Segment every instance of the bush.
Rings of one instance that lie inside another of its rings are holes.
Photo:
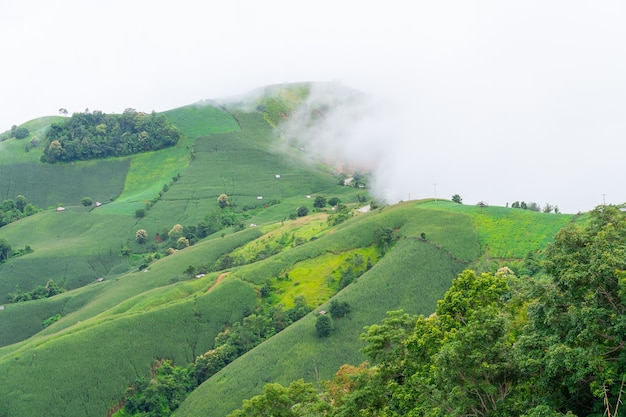
[[[309,209],[305,206],[301,206],[296,209],[296,213],[297,217],[302,217],[307,215],[309,211]]]
[[[327,337],[330,335],[333,328],[333,324],[331,316],[328,314],[322,314],[318,316],[315,324],[316,332],[318,337]]]
[[[135,217],[137,218],[141,218],[145,217],[146,213],[146,210],[142,208],[135,210]]]
[[[334,300],[330,302],[329,311],[333,318],[338,318],[345,317],[351,310],[350,305],[344,301],[340,301]]]
[[[81,199],[81,204],[86,207],[88,207],[92,205],[93,204],[93,200],[92,199],[88,197],[85,197]]]
[[[29,134],[30,134],[28,129],[24,127],[20,127],[14,130],[14,137],[17,139],[23,139],[29,136]]]
[[[331,207],[335,207],[339,205],[341,202],[341,200],[337,197],[331,197],[328,201],[328,203]]]

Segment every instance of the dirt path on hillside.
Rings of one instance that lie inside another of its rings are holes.
[[[219,275],[216,281],[212,286],[208,288],[207,293],[211,291],[222,282],[225,277],[230,273],[228,272],[226,272]]]

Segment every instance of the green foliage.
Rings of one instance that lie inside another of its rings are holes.
[[[18,220],[35,214],[41,210],[41,209],[31,204],[23,195],[18,195],[15,200],[9,199],[4,200],[0,208],[0,227],[1,227]],[[0,261],[3,259],[0,255]]]
[[[44,160],[49,162],[83,160],[113,156],[123,156],[146,151],[155,150],[175,145],[180,140],[180,134],[177,129],[166,120],[165,116],[154,113],[147,114],[130,109],[126,109],[121,115],[107,114],[98,111],[81,113],[74,113],[70,118],[66,118],[63,123],[53,124],[46,137],[46,146],[44,150]]]
[[[325,416],[454,416],[463,415],[502,416],[575,416],[616,415],[624,391],[626,326],[626,214],[617,207],[603,206],[592,211],[590,221],[584,228],[573,225],[559,232],[546,252],[545,267],[550,276],[535,280],[519,279],[506,267],[495,273],[478,274],[469,270],[460,273],[430,316],[412,316],[401,311],[391,311],[381,325],[370,325],[361,337],[367,344],[363,352],[376,364],[371,368],[343,366],[331,382],[324,384],[328,391],[319,397],[330,399],[331,408]]]
[[[326,207],[327,203],[327,201],[326,197],[318,195],[318,196],[315,197],[313,205],[314,208],[321,208],[319,209]]]
[[[123,408],[131,415],[150,417],[155,416],[166,416],[170,415],[172,411],[176,409],[186,396],[196,385],[191,374],[190,368],[185,368],[174,366],[169,360],[163,360],[156,363],[154,367],[155,371],[153,377],[148,381],[144,379],[139,379],[128,388],[126,395],[126,401]]]
[[[302,217],[306,216],[309,212],[309,209],[305,206],[299,206],[296,210],[296,214],[298,217]]]
[[[11,246],[7,240],[5,239],[0,239],[0,262],[6,261],[8,259],[12,256],[12,250]]]
[[[331,333],[333,329],[333,322],[332,318],[330,314],[319,314],[315,322],[315,328],[317,336],[321,338],[328,337]]]
[[[12,129],[13,136],[17,139],[23,139],[29,136],[30,132],[29,131],[26,127],[20,127],[13,130]]]
[[[37,286],[34,290],[27,292],[20,292],[19,286],[15,292],[9,294],[9,301],[13,303],[35,300],[52,297],[58,294],[65,292],[65,289],[59,287],[57,283],[50,279],[45,285],[41,285]]]
[[[43,328],[47,328],[47,327],[61,319],[61,314],[55,314],[55,315],[48,318],[42,321],[42,326]]]
[[[462,204],[462,199],[460,195],[456,194],[452,196],[451,200],[456,203],[458,204]]]
[[[340,301],[333,299],[329,306],[329,311],[333,318],[337,319],[342,318],[347,316],[351,310],[351,307],[349,303],[345,301]]]
[[[89,197],[85,197],[81,199],[81,204],[86,207],[93,205],[93,200]]]
[[[286,417],[309,416],[321,415],[321,412],[328,408],[327,404],[318,397],[316,390],[311,383],[306,383],[301,379],[291,383],[288,387],[275,383],[265,385],[263,389],[263,393],[243,402],[242,408],[234,411],[227,416],[230,417],[260,417],[265,416]]]

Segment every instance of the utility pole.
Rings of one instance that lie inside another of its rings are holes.
[[[607,205],[606,204],[605,199],[606,194],[603,193],[602,196],[603,194],[603,206]]]
[[[437,200],[437,183],[432,184],[434,185],[434,196],[436,202]]]

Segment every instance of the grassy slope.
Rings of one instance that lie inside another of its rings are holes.
[[[344,244],[360,236],[364,245],[370,240],[378,227],[394,227],[401,231],[403,236],[392,250],[368,272],[338,294],[335,298],[349,303],[353,308],[349,318],[335,320],[336,329],[329,339],[318,339],[315,334],[315,316],[311,314],[233,363],[205,383],[187,400],[176,414],[180,416],[223,416],[239,406],[242,400],[260,392],[265,383],[277,381],[285,384],[294,379],[304,378],[310,382],[330,378],[343,363],[358,364],[365,359],[359,351],[362,346],[358,338],[364,326],[381,321],[389,310],[402,309],[414,314],[429,314],[454,278],[467,264],[453,258],[468,253],[478,254],[478,243],[469,217],[459,214],[435,217],[430,210],[421,210],[411,203],[396,207],[388,207],[381,213],[372,213],[356,219],[320,241],[321,246],[337,250]],[[410,230],[425,230],[427,234],[436,235],[438,229],[444,230],[451,220],[456,226],[456,231],[465,238],[461,242],[449,234],[441,234],[436,241],[422,241]],[[303,246],[315,245],[316,241]],[[369,228],[370,237],[365,238]]]
[[[266,342],[213,377],[192,394],[175,415],[180,416],[224,416],[240,405],[242,400],[260,393],[264,383],[277,381],[286,384],[300,377],[312,382],[331,377],[343,363],[357,364],[365,359],[358,351],[361,346],[359,336],[364,326],[379,322],[383,319],[386,311],[401,308],[410,313],[429,314],[447,289],[453,277],[468,264],[462,262],[476,261],[480,255],[495,258],[508,258],[512,261],[525,256],[527,252],[547,245],[558,230],[572,221],[573,215],[553,215],[494,207],[483,209],[440,201],[411,203],[385,208],[381,214],[374,213],[356,219],[340,228],[347,228],[351,237],[371,227],[393,227],[402,238],[395,248],[370,271],[335,297],[356,307],[349,319],[335,320],[336,330],[328,340],[320,340],[315,335],[314,316],[310,315],[274,338]],[[426,241],[416,238],[425,232]],[[508,247],[502,246],[501,242],[508,242]]]
[[[338,186],[331,173],[301,161],[296,152],[288,163],[272,147],[273,135],[265,121],[275,122],[292,104],[265,100],[265,113],[229,113],[213,106],[190,106],[165,113],[187,136],[176,148],[126,158],[55,166],[59,173],[42,172],[34,151],[24,152],[23,144],[11,140],[1,143],[0,162],[0,195],[22,194],[26,171],[59,179],[47,188],[58,192],[56,184],[68,184],[60,196],[46,197],[49,201],[71,203],[66,213],[44,212],[1,229],[0,237],[7,237],[14,247],[32,246],[36,252],[0,265],[0,287],[10,292],[18,282],[27,290],[52,278],[70,288],[84,286],[50,299],[8,306],[0,314],[0,346],[15,343],[0,348],[0,375],[10,383],[0,384],[0,415],[27,416],[40,414],[66,416],[102,415],[119,400],[129,382],[148,373],[153,360],[165,356],[183,363],[207,349],[223,324],[241,317],[241,311],[257,302],[254,287],[289,272],[297,279],[279,283],[283,303],[304,289],[316,305],[329,297],[327,279],[308,279],[307,274],[334,273],[351,255],[376,253],[372,245],[380,228],[393,228],[400,241],[375,267],[339,294],[355,308],[350,319],[339,320],[333,337],[323,342],[314,337],[313,320],[310,316],[248,354],[206,384],[184,405],[191,415],[209,404],[222,403],[220,414],[240,405],[241,399],[259,391],[263,383],[274,379],[286,382],[300,375],[312,380],[316,367],[323,377],[331,376],[340,364],[360,362],[358,335],[364,326],[380,321],[387,310],[399,308],[418,313],[429,313],[458,271],[481,255],[480,247],[494,258],[504,254],[500,241],[513,241],[513,255],[524,254],[528,247],[545,244],[565,217],[533,214],[523,221],[523,229],[535,231],[530,236],[512,239],[521,211],[492,208],[488,211],[441,202],[418,204],[410,202],[359,216],[329,230],[323,213],[294,221],[283,221],[301,203],[313,208],[308,195],[336,196],[351,204],[361,190]],[[130,265],[118,255],[120,246],[139,228],[148,228],[150,235],[175,223],[194,224],[215,207],[216,196],[222,192],[230,193],[240,206],[278,199],[282,203],[253,211],[249,221],[263,226],[208,240],[151,264],[148,272],[126,273]],[[266,245],[273,245],[284,234],[295,240],[283,247],[280,254],[232,271],[214,293],[205,293],[218,274],[179,283],[187,266],[213,263],[220,255],[233,251],[250,260]],[[90,212],[75,202],[99,189],[116,200]],[[139,222],[133,212],[157,195],[165,183],[170,188]],[[28,340],[23,339],[37,332],[43,319],[60,312],[64,318]],[[297,104],[304,87],[299,86],[294,94],[280,93]],[[222,388],[237,382],[236,396],[228,397]],[[505,228],[489,221],[491,217],[507,219]],[[35,194],[51,191],[29,183]],[[94,283],[95,277],[106,275],[104,283]],[[306,244],[295,245],[296,237]],[[426,242],[418,238],[425,232]]]
[[[244,310],[252,307],[256,303],[257,293],[250,285],[239,280],[228,278],[210,292],[206,292],[217,278],[217,274],[210,274],[203,278],[168,285],[172,278],[179,279],[186,265],[201,261],[213,261],[222,254],[258,236],[258,230],[252,229],[217,240],[207,241],[162,259],[150,267],[148,272],[136,272],[116,280],[99,283],[47,300],[40,300],[37,304],[51,303],[56,299],[71,299],[89,291],[98,293],[88,304],[26,341],[0,349],[0,374],[7,376],[12,383],[0,386],[0,398],[8,399],[0,407],[0,416],[3,411],[13,416],[39,415],[45,409],[47,415],[71,416],[90,415],[102,415],[119,400],[126,386],[139,376],[148,375],[153,360],[164,357],[171,358],[178,363],[186,363],[212,347],[214,337],[225,325],[241,319]],[[14,318],[20,304],[7,306],[7,318]],[[51,408],[44,404],[55,404]]]

